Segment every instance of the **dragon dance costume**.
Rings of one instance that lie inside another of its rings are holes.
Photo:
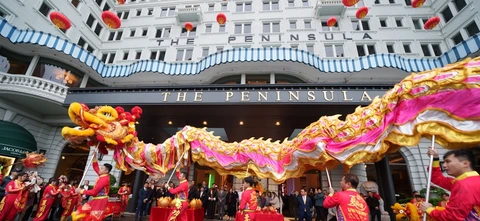
[[[369,221],[369,209],[364,199],[359,195],[355,189],[347,189],[347,190],[335,193],[336,194],[331,194],[325,198],[324,203],[324,208],[330,208],[334,207],[338,205],[337,210],[337,221]]]
[[[100,169],[96,158],[93,158],[93,167],[95,171],[99,177],[95,184],[94,188],[90,190],[85,190],[83,189],[80,193],[80,195],[84,195],[93,196],[92,200],[77,209],[77,211],[72,213],[72,220],[75,221],[89,220],[96,221],[102,221],[105,217],[105,211],[107,207],[108,201],[108,196],[110,188],[110,179],[109,174],[105,174],[101,175],[99,173]]]
[[[256,210],[258,206],[257,198],[257,194],[255,189],[251,187],[248,187],[242,194],[241,200],[239,205],[239,209],[242,214],[243,212],[243,216],[239,216],[240,220],[241,221],[255,221],[255,218]]]
[[[437,221],[480,221],[480,190],[480,175],[475,171],[467,172],[456,178],[444,177],[441,171],[439,160],[434,160],[432,168],[432,182],[437,185],[451,192],[451,196],[449,201],[445,208],[429,208],[425,211],[430,217]]]
[[[173,210],[168,219],[168,221],[178,220],[183,221],[187,221],[187,216],[186,211],[188,208],[188,201],[187,203],[188,195],[188,182],[186,179],[182,181],[181,180],[179,185],[175,188],[169,188],[168,191],[172,194],[177,194],[177,196],[174,210]],[[179,180],[180,174],[180,172],[177,172],[176,175]]]

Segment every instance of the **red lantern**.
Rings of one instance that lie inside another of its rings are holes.
[[[328,27],[332,27],[336,25],[337,21],[338,20],[334,17],[332,17],[327,20],[327,25]]]
[[[222,13],[218,13],[220,14],[217,14],[216,19],[218,23],[222,25],[223,24],[225,24],[226,20],[227,20],[226,15]]]
[[[51,12],[49,18],[50,16],[50,19],[55,26],[63,30],[66,30],[70,28],[71,27],[71,23],[67,17],[61,13],[59,12]]]
[[[359,2],[359,0],[342,0],[343,4],[348,7],[353,6]]]
[[[189,22],[186,22],[184,26],[185,29],[190,32],[192,29],[193,31],[193,24]]]
[[[412,3],[412,7],[415,8],[417,8],[423,6],[423,5],[425,2],[425,0],[414,0]]]
[[[441,19],[437,16],[433,17],[427,20],[427,21],[424,26],[424,29],[429,30],[434,28],[439,24],[440,20]]]
[[[362,19],[367,15],[369,10],[368,7],[364,6],[360,8],[359,8],[356,13],[356,18],[361,19]]]
[[[107,27],[115,29],[117,29],[121,26],[121,22],[119,18],[114,12],[110,11],[104,11],[102,14],[102,19],[107,26]]]
[[[123,5],[125,2],[125,0],[117,0],[117,2],[118,4]]]

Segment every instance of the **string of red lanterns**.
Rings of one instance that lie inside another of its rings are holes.
[[[63,30],[67,30],[71,27],[71,23],[67,17],[61,13],[59,12],[54,12],[50,13],[49,17],[53,24],[58,28]]]
[[[109,28],[118,29],[121,25],[121,21],[117,15],[114,12],[110,11],[104,11],[103,13],[102,11],[102,16],[101,16],[103,21]]]
[[[356,18],[358,19],[362,19],[367,15],[369,11],[368,7],[364,6],[360,8],[359,8],[356,13]]]
[[[330,17],[327,21],[327,25],[328,27],[332,27],[336,25],[337,21],[338,20],[334,17]]]
[[[437,16],[433,17],[427,20],[424,25],[424,29],[429,30],[433,29],[434,28],[439,24],[440,20],[441,19]]]
[[[188,31],[189,31],[189,32],[193,30],[193,24],[189,22],[187,22],[184,24],[184,28]]]
[[[220,14],[217,14],[216,19],[217,22],[222,25],[226,23],[227,19],[226,15],[222,13],[218,13]]]

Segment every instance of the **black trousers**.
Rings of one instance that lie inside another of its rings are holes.
[[[375,221],[375,217],[378,217],[378,219],[376,220],[381,221],[381,212],[378,208],[378,210],[374,208],[369,208],[370,210],[370,215],[371,221]]]
[[[317,212],[316,221],[322,220],[320,221],[326,221],[328,213],[328,210],[326,209],[322,206],[315,206],[316,212]]]

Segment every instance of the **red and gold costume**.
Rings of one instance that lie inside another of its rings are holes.
[[[367,205],[365,201],[361,196],[355,189],[347,189],[347,190],[333,194],[331,194],[325,198],[324,203],[324,208],[331,208],[337,206],[337,221],[369,221],[369,210]]]
[[[69,188],[66,188],[60,191],[60,193],[62,196],[62,201],[61,199],[62,206],[64,209],[61,216],[61,221],[67,220],[71,215],[74,209],[74,207],[82,200],[79,200],[80,194],[77,193],[74,187],[70,186],[67,187]]]
[[[90,190],[82,190],[79,194],[84,195],[93,196],[92,200],[82,206],[76,209],[78,210],[72,213],[72,221],[82,220],[100,221],[105,218],[105,209],[107,208],[108,200],[108,196],[110,188],[110,179],[109,174],[99,175],[100,168],[95,157],[93,160],[93,167],[95,171],[99,177],[95,184],[94,188]]]
[[[120,210],[123,214],[124,213],[128,204],[129,198],[130,193],[131,195],[131,189],[128,187],[122,186],[118,191],[118,193],[120,196],[121,207]]]
[[[188,182],[186,179],[182,181],[181,180],[179,185],[175,188],[169,188],[168,191],[172,194],[176,194],[177,196],[175,200],[177,200],[176,204],[175,205],[175,209],[170,215],[168,219],[168,221],[178,220],[183,221],[187,221],[187,216],[186,211],[188,208],[188,192],[189,188],[188,186]],[[179,180],[180,178],[180,172],[177,172],[176,175]]]
[[[16,217],[25,207],[28,195],[29,189],[25,188],[25,184],[17,180],[8,183],[5,189],[7,195],[5,196],[0,204],[0,220],[5,221],[13,221]]]
[[[239,212],[244,214],[242,215],[244,216],[239,216],[239,220],[246,221],[255,221],[255,216],[256,210],[258,206],[257,198],[257,194],[255,190],[251,187],[248,187],[242,194],[241,200],[239,206]]]
[[[473,171],[465,173],[454,179],[455,178],[444,177],[441,171],[439,161],[434,161],[432,171],[432,182],[437,185],[451,192],[451,196],[445,208],[430,208],[426,210],[427,214],[432,218],[437,221],[480,221],[480,191],[475,191],[480,189],[480,177],[477,172]]]
[[[57,196],[58,192],[57,186],[51,184],[46,187],[45,188],[42,198],[38,206],[38,210],[36,215],[34,221],[39,221],[48,220],[48,215],[49,217],[50,210]]]

